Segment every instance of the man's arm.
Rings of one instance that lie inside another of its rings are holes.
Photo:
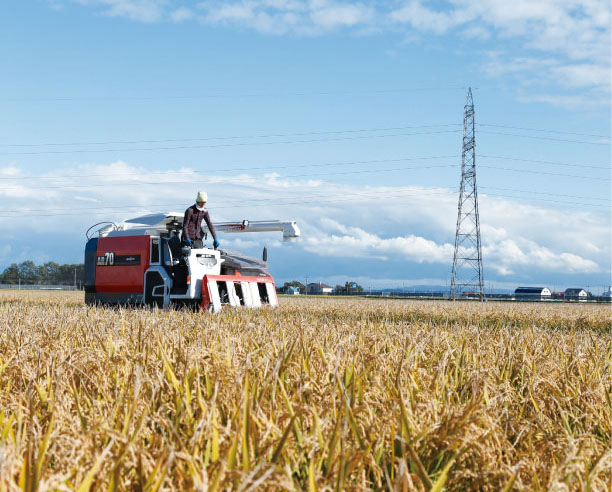
[[[210,232],[214,239],[216,239],[216,233],[208,212],[207,210],[204,214],[204,219],[207,225],[209,232]]]
[[[187,228],[188,221],[189,221],[192,215],[192,210],[190,206],[185,212],[184,216],[182,234],[183,240],[188,237]]]

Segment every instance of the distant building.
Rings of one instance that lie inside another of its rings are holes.
[[[298,295],[300,294],[299,289],[299,287],[295,286],[288,286],[285,290],[285,294],[290,295]]]
[[[608,302],[612,301],[612,285],[609,290],[603,293],[601,297],[603,301],[608,301]]]
[[[551,299],[551,291],[546,287],[518,287],[515,291],[514,295],[516,300],[544,300]]]
[[[560,300],[564,299],[564,292],[552,292],[551,295],[552,299],[555,299]]]
[[[307,285],[307,293],[316,295],[331,294],[333,289],[332,287],[323,283],[319,282],[320,283],[311,283]]]
[[[569,288],[565,290],[564,295],[566,300],[571,300],[586,301],[588,297],[588,293],[584,289],[580,288]]]

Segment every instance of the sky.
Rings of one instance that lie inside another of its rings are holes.
[[[356,2],[324,0],[175,1],[171,0],[9,0],[0,6],[0,254],[0,269],[21,261],[73,263],[82,262],[86,230],[96,222],[121,220],[153,212],[185,211],[200,189],[208,192],[212,220],[296,220],[303,234],[295,243],[283,243],[280,234],[220,235],[221,247],[259,255],[266,244],[271,271],[278,284],[295,279],[336,284],[354,279],[367,288],[450,285],[460,180],[464,107],[468,87],[472,87],[476,126],[476,161],[485,289],[513,289],[520,285],[541,285],[557,290],[577,286],[601,293],[611,282],[611,57],[610,2],[603,0],[484,0]]]

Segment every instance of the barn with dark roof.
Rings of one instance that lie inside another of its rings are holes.
[[[543,300],[551,298],[551,291],[546,287],[518,287],[515,291],[514,295],[516,300]]]

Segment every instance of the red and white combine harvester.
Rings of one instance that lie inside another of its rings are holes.
[[[87,304],[143,304],[165,308],[171,305],[199,306],[203,309],[218,313],[224,303],[234,306],[261,307],[264,303],[275,307],[278,303],[273,279],[267,271],[267,253],[265,247],[262,260],[237,252],[207,248],[193,249],[181,246],[183,213],[149,214],[118,223],[108,223],[87,239],[85,250],[85,300]],[[216,233],[237,233],[281,231],[285,241],[292,240],[301,234],[295,221],[244,221],[236,223],[213,223]],[[203,233],[208,231],[205,222],[202,226]]]

